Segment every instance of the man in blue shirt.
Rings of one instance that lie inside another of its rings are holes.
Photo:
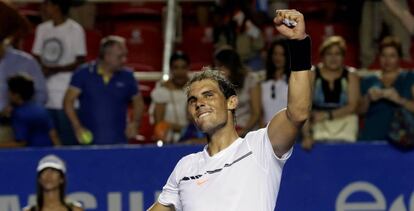
[[[24,74],[30,76],[34,82],[35,91],[33,100],[38,103],[43,105],[47,99],[46,84],[44,76],[38,63],[34,59],[33,57],[28,54],[13,48],[9,43],[16,42],[28,29],[28,22],[16,9],[5,2],[0,1],[0,141],[3,140],[11,139],[12,133],[10,124],[8,118],[3,118],[9,116],[11,111],[11,107],[9,103],[7,83],[7,78],[20,74]]]
[[[108,36],[101,41],[99,60],[84,65],[75,72],[71,80],[70,86],[65,95],[64,104],[65,111],[69,118],[78,140],[82,143],[86,133],[90,131],[93,137],[93,144],[126,144],[128,139],[135,137],[140,122],[143,109],[143,100],[137,86],[137,82],[134,77],[132,71],[128,70],[123,67],[126,61],[127,51],[125,41],[122,37],[114,36]],[[127,124],[127,111],[130,101],[133,105],[133,119]],[[74,103],[78,98],[80,106],[78,114],[75,112]]]
[[[34,92],[33,82],[30,78],[19,75],[11,77],[7,80],[7,84],[9,91],[9,98],[13,108],[11,115],[12,126],[14,133],[14,140],[9,140],[0,144],[0,147],[13,147],[24,146],[43,147],[56,145],[60,145],[56,130],[54,128],[51,120],[46,109],[42,106],[35,103],[31,102]]]
[[[7,46],[3,44],[4,45],[0,45],[0,107],[0,111],[4,111],[7,106],[9,102],[7,95],[7,91],[8,91],[6,82],[7,78],[20,74],[28,75],[33,79],[35,90],[34,97],[34,101],[42,105],[46,102],[47,96],[45,79],[39,65],[33,57],[26,53],[12,48]]]

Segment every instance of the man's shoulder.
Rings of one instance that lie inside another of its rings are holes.
[[[202,158],[203,154],[203,151],[199,151],[201,152],[192,153],[183,157],[178,161],[177,166],[177,167],[181,168],[185,168],[194,163],[198,163],[199,159]]]
[[[12,48],[10,48],[9,53],[13,55],[13,57],[25,62],[36,62],[32,55],[21,50],[16,49]]]
[[[67,18],[67,23],[65,23],[69,26],[79,30],[83,30],[83,28],[79,23],[74,20],[69,18],[68,20]]]
[[[37,30],[43,30],[48,29],[53,27],[53,22],[50,20],[46,21],[42,23],[41,23],[37,26]]]
[[[265,127],[263,128],[261,128],[257,130],[255,130],[248,132],[244,138],[246,140],[248,140],[256,138],[259,136],[265,136],[267,133],[267,128]]]

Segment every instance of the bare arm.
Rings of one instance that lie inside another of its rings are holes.
[[[343,117],[344,116],[355,113],[357,108],[360,96],[360,88],[359,77],[354,73],[350,73],[348,77],[349,78],[348,89],[348,103],[344,106],[333,111],[332,110],[332,114],[333,118]]]
[[[52,142],[54,146],[58,146],[62,145],[59,139],[58,134],[56,130],[57,129],[51,129],[49,132],[49,136],[52,141]]]
[[[133,107],[132,114],[132,119],[128,124],[125,133],[128,139],[136,138],[135,137],[136,135],[141,122],[142,115],[144,108],[144,102],[141,94],[139,93],[132,97],[132,103]]]
[[[160,202],[156,202],[146,211],[175,211],[174,207],[172,206],[166,206],[159,203]]]
[[[71,123],[72,127],[75,131],[76,136],[79,137],[83,127],[75,110],[74,104],[75,102],[78,98],[81,93],[81,92],[78,88],[70,86],[67,90],[64,99],[64,108],[65,112],[69,119]]]
[[[133,121],[137,123],[137,126],[139,126],[142,116],[144,109],[144,103],[142,95],[139,93],[132,98],[133,108]]]
[[[301,128],[310,115],[312,98],[313,80],[313,72],[305,70],[303,71],[292,71],[289,81],[288,90],[288,103],[287,108],[276,114],[270,122],[268,129],[268,135],[276,155],[280,157],[288,151],[293,146],[295,139]],[[306,38],[304,18],[302,14],[295,10],[279,10],[274,20],[277,30],[283,35],[292,40],[302,40]],[[297,23],[295,27],[290,28],[283,24],[282,25],[282,20],[286,18],[293,20]],[[296,56],[294,52],[290,52],[292,57]],[[311,52],[302,52],[302,55],[307,56],[303,54],[309,53]]]

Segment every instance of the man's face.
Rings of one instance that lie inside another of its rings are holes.
[[[229,116],[231,116],[231,109],[235,109],[237,105],[233,98],[238,98],[234,95],[227,100],[224,95],[219,88],[217,82],[207,79],[204,80],[198,81],[191,84],[188,94],[187,106],[189,114],[194,121],[198,128],[203,132],[210,134],[227,125],[229,121]]]
[[[128,52],[126,47],[125,44],[124,44],[118,43],[120,44],[116,44],[110,47],[106,53],[105,58],[105,63],[109,66],[114,70],[117,70],[124,66],[127,60],[127,56]]]
[[[46,1],[43,5],[43,12],[44,12],[46,17],[48,18],[52,18],[56,16],[56,15],[59,11],[59,7],[56,5],[55,5],[49,1]]]
[[[189,67],[188,63],[184,60],[183,59],[179,59],[174,61],[171,63],[171,73],[173,82],[179,86],[184,86],[185,84],[188,80],[188,75]]]

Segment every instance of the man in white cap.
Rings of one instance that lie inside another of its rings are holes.
[[[37,169],[38,174],[37,179],[37,199],[36,197],[37,205],[31,206],[24,208],[24,211],[37,211],[56,210],[79,211],[83,211],[79,203],[69,203],[65,202],[65,191],[66,179],[65,180],[66,169],[65,162],[58,157],[54,155],[47,155],[40,160]]]

